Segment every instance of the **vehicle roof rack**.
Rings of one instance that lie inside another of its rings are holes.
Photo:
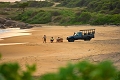
[[[85,29],[83,30],[78,30],[81,31],[95,31],[95,29]]]

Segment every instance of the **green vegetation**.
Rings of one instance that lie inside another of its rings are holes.
[[[0,8],[5,8],[9,6],[10,4],[10,2],[0,2]]]
[[[8,12],[2,10],[0,13],[2,15],[6,15],[6,16],[11,18],[15,20],[21,21],[33,24],[50,24],[67,25],[79,25],[83,24],[98,25],[120,25],[120,0],[53,0],[47,1],[47,0],[45,1],[28,1],[23,3],[19,2],[15,2],[14,4],[7,3],[5,2],[1,2],[2,5],[0,5],[1,8],[10,8],[14,9],[18,8],[17,13],[11,13],[10,11]],[[52,7],[54,4],[54,2],[58,2],[61,3],[56,6],[58,7]]]
[[[26,4],[28,4],[27,7],[37,7],[35,8],[44,7],[49,7],[53,5],[53,3],[52,2],[42,1],[29,1],[21,3],[19,2],[15,2],[17,3],[9,6],[12,8],[19,8],[19,5]]]
[[[32,10],[28,10],[23,13],[18,15],[18,16],[13,17],[13,19],[17,20],[21,20],[21,21],[33,24],[44,24],[49,23],[53,22],[51,23],[56,23],[60,25],[74,25],[85,24],[98,25],[102,25],[106,24],[111,25],[116,25],[120,24],[120,14],[113,14],[115,15],[108,14],[94,13],[83,11],[77,11],[69,9],[62,9],[64,10],[49,11],[51,10],[46,11],[42,10],[36,11]]]
[[[52,2],[42,1],[28,1],[29,6],[27,7],[49,7],[53,5],[53,3]]]
[[[31,11],[25,11],[24,13],[20,14],[14,18],[17,20],[21,20],[21,21],[33,24],[43,24],[47,23],[51,21],[51,13],[46,11],[41,10],[39,11],[35,11],[37,12]]]
[[[21,71],[20,69],[20,65],[19,67],[18,63],[3,63],[5,64],[1,64],[0,67],[0,80],[33,80],[32,74],[35,70],[35,65],[31,66],[27,66],[26,65],[27,69],[26,71]]]
[[[107,13],[111,13],[112,10],[114,12],[115,9],[119,10],[118,11],[119,14],[120,12],[120,0],[52,0],[54,1],[62,3],[57,6],[60,6],[64,7],[62,6],[67,7],[71,7],[69,8],[78,7],[86,7],[87,10],[93,12],[98,12],[101,11],[99,12],[104,11]]]
[[[20,7],[23,11],[23,13],[25,9],[28,5],[28,3],[22,3],[20,4],[19,5],[19,9]]]
[[[12,63],[8,62],[10,63],[1,63],[0,66],[0,80],[34,80],[33,75],[32,77],[33,73],[33,71],[34,73],[36,69],[35,65],[29,66],[30,65],[26,65],[26,69],[27,67],[26,71],[21,70],[21,69],[18,63]],[[0,56],[1,58],[1,54]]]
[[[92,64],[86,61],[81,61],[83,62],[80,62],[76,64],[67,64],[69,65],[65,68],[60,68],[59,72],[57,73],[49,73],[44,75],[40,77],[40,80],[118,80],[120,79],[119,77],[119,73],[112,64],[111,62],[107,61],[101,62],[98,64]]]

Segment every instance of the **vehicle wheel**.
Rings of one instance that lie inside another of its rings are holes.
[[[90,41],[91,39],[92,38],[88,37],[83,40],[85,41]]]
[[[84,41],[87,41],[87,39],[84,39]]]
[[[91,39],[92,38],[88,37],[87,40],[90,41]]]
[[[69,39],[68,42],[74,42],[74,39]]]

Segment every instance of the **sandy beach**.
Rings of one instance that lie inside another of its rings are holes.
[[[30,33],[30,35],[15,36],[13,37],[5,38],[2,40],[0,40],[0,53],[2,54],[2,58],[0,61],[0,63],[5,62],[18,62],[23,69],[25,69],[25,65],[28,64],[36,64],[37,69],[34,75],[40,75],[49,72],[56,72],[60,66],[61,67],[66,66],[68,62],[73,62],[73,63],[86,59],[90,60],[92,62],[99,62],[103,60],[109,60],[113,61],[114,65],[119,69],[120,69],[120,27],[112,26],[105,26],[107,27],[101,26],[55,26],[45,25],[41,27],[35,27],[31,29],[27,32],[22,32],[25,33]],[[78,41],[72,42],[68,42],[66,39],[67,36],[73,35],[73,33],[82,29],[96,29],[95,38],[90,41],[76,40]],[[61,37],[64,39],[62,43],[56,43],[56,41],[57,37]],[[47,37],[47,43],[43,43],[42,39],[43,35],[46,35]],[[54,37],[55,40],[54,43],[50,43],[50,37]]]

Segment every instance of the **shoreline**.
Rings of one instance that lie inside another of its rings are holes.
[[[15,45],[24,44],[28,43],[26,42],[22,43],[0,43],[0,46],[4,46]]]
[[[27,29],[13,28],[6,28],[8,29],[1,30],[0,35],[0,40],[3,40],[7,38],[18,36],[31,35],[30,30],[32,29]]]

